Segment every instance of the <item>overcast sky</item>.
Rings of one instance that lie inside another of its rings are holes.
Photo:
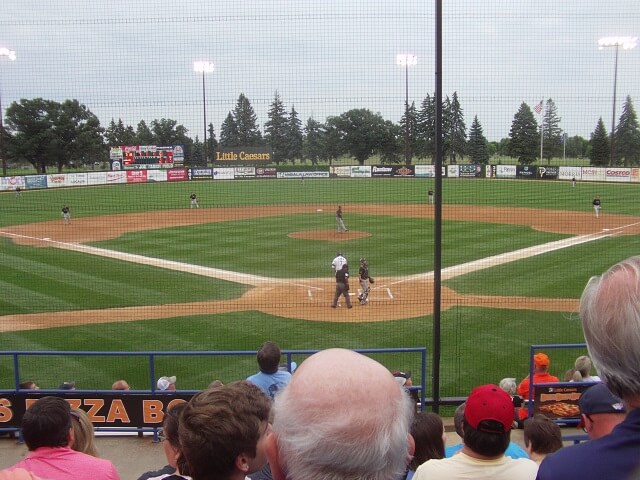
[[[99,117],[103,126],[118,118],[135,127],[141,119],[173,118],[189,129],[190,136],[203,138],[202,77],[192,71],[193,60],[213,61],[216,71],[206,76],[207,121],[213,123],[217,135],[228,112],[233,109],[240,92],[246,95],[254,107],[262,130],[276,89],[289,111],[294,105],[303,123],[311,116],[322,122],[353,108],[368,108],[397,123],[404,112],[405,70],[394,62],[397,53],[412,53],[418,56],[418,65],[409,69],[409,99],[418,103],[434,90],[435,35],[433,2],[410,0],[333,0],[329,1],[289,0],[170,0],[47,0],[3,0],[0,6],[0,45],[17,51],[17,61],[0,58],[0,84],[3,108],[21,98],[78,99]],[[609,131],[611,125],[615,48],[597,49],[598,38],[613,35],[640,35],[640,5],[637,0],[536,0],[445,0],[443,82],[444,94],[458,92],[468,128],[476,114],[490,141],[508,136],[513,116],[523,101],[533,107],[542,99],[553,98],[562,118],[561,127],[570,135],[589,136],[601,115]],[[632,97],[636,111],[640,111],[640,46],[632,50],[618,50],[617,118],[627,95]]]

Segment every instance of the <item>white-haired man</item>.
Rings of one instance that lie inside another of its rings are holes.
[[[612,392],[623,400],[628,412],[626,419],[615,427],[611,433],[600,438],[562,449],[546,458],[541,464],[538,476],[540,480],[561,478],[565,480],[616,479],[638,478],[640,474],[640,257],[636,256],[616,264],[603,274],[590,279],[581,297],[580,314],[584,333],[590,355],[597,367],[599,375]]]
[[[273,432],[267,440],[267,453],[274,480],[305,480],[366,478],[370,480],[396,480],[404,475],[414,449],[414,442],[409,432],[414,410],[409,397],[385,367],[366,356],[345,349],[329,349],[312,355],[299,366],[290,383],[275,399],[273,410],[274,415]]]

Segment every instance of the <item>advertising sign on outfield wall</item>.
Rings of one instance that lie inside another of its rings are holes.
[[[496,165],[496,178],[516,178],[517,169],[515,165]]]
[[[34,175],[32,176],[27,176],[25,179],[25,185],[27,189],[36,188],[47,188],[47,175]]]
[[[213,178],[216,180],[233,180],[234,178],[234,169],[231,167],[226,167],[224,168],[214,168],[213,171]]]
[[[163,182],[167,181],[167,171],[165,170],[148,170],[148,175],[147,177],[149,182]]]
[[[55,188],[67,186],[66,181],[66,174],[51,174],[47,175],[47,187],[50,188]]]
[[[126,172],[122,171],[114,171],[110,172],[106,172],[106,183],[109,184],[113,184],[126,183],[127,181]]]
[[[12,176],[10,177],[0,177],[0,190],[14,190],[18,188],[24,189],[25,187],[24,177],[20,176]]]
[[[582,179],[582,167],[559,166],[559,170],[558,177],[561,180],[571,180],[574,178],[578,181]]]
[[[482,165],[468,164],[459,164],[458,167],[458,176],[467,178],[478,177],[482,176]]]
[[[371,167],[369,166],[354,166],[350,168],[352,169],[350,174],[352,178],[370,178],[371,176]]]
[[[211,180],[213,177],[213,168],[192,168],[188,170],[189,179],[194,180]]]
[[[345,177],[350,177],[351,173],[351,167],[349,166],[331,166],[330,169],[330,176]]]
[[[126,179],[127,183],[143,183],[147,182],[147,174],[148,170],[126,170]]]
[[[426,177],[431,178],[435,177],[435,165],[415,165],[415,176],[418,177]],[[443,166],[443,170],[445,170],[444,168]]]
[[[180,169],[171,169],[167,171],[167,181],[184,181],[188,179],[187,169],[183,168],[178,168]]]
[[[606,181],[609,182],[629,182],[631,174],[631,168],[619,168],[611,167],[605,169]]]
[[[275,167],[257,167],[256,170],[256,177],[265,178],[276,178],[277,176],[277,171]]]
[[[633,182],[640,182],[640,168],[631,168],[630,181]]]
[[[459,175],[459,167],[456,163],[456,165],[449,165],[445,168],[447,168],[447,175],[448,177],[457,178]]]
[[[587,181],[604,181],[606,177],[605,168],[589,167],[582,167],[581,179]]]
[[[537,175],[537,167],[528,165],[516,165],[516,178],[525,179],[535,179]]]
[[[88,185],[102,185],[106,184],[106,172],[88,172],[87,175],[87,179]]]
[[[537,168],[537,174],[538,178],[543,179],[557,179],[558,177],[559,168],[556,166],[541,166]]]
[[[234,174],[235,178],[250,178],[255,177],[255,167],[235,167],[234,170]]]

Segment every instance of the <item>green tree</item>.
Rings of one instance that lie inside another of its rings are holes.
[[[185,165],[200,166],[198,165],[206,166],[206,162],[204,158],[204,146],[197,135],[193,143],[192,148],[191,154],[189,159],[185,159]]]
[[[157,145],[155,141],[154,136],[152,132],[144,120],[141,120],[137,126],[136,132],[136,136],[135,145]]]
[[[75,100],[66,100],[61,104],[51,103],[52,108],[51,117],[53,121],[52,125],[55,135],[55,152],[57,169],[61,173],[64,166],[83,164],[99,159],[104,161],[106,154],[102,135],[103,130],[97,117],[84,105]]]
[[[136,139],[136,135],[131,126],[125,126],[121,118],[116,123],[113,118],[112,119],[104,134],[106,142],[108,146],[135,145],[139,144]]]
[[[508,153],[512,158],[517,158],[519,163],[525,165],[533,163],[537,158],[537,150],[539,146],[538,129],[538,125],[530,108],[524,101],[514,117],[510,131],[510,139]]]
[[[549,164],[551,163],[551,159],[555,157],[561,157],[563,150],[563,132],[559,125],[561,120],[557,113],[557,108],[552,99],[547,99],[543,122],[543,130],[542,134],[543,142],[543,157],[547,159]]]
[[[324,158],[323,125],[311,117],[309,117],[304,129],[303,150],[303,158],[309,160],[313,165],[317,165],[319,161]]]
[[[220,146],[225,147],[235,147],[240,145],[239,135],[237,125],[234,118],[232,112],[229,112],[227,116],[221,126],[220,135]]]
[[[581,136],[575,136],[571,137],[566,137],[566,156],[569,158],[584,158],[588,157],[590,148],[588,140]]]
[[[296,159],[301,159],[303,156],[303,142],[302,123],[294,106],[293,105],[286,124],[287,140],[287,156],[294,164]]]
[[[375,114],[367,109],[352,109],[336,117],[329,117],[327,120],[327,126],[335,132],[340,153],[348,155],[352,157],[361,165],[376,152],[380,150],[380,138],[387,138],[387,124],[380,114]]]
[[[616,128],[615,139],[615,150],[616,162],[628,166],[640,164],[640,128],[638,122],[637,116],[632,103],[631,97],[627,96],[623,109]]]
[[[233,114],[237,129],[239,146],[257,146],[262,145],[262,136],[257,124],[257,116],[247,97],[242,92],[239,97],[235,108]]]
[[[470,128],[468,144],[468,150],[470,158],[470,162],[474,164],[487,164],[489,160],[488,142],[483,133],[482,127],[476,115]]]
[[[265,124],[264,130],[265,134],[265,140],[270,146],[274,160],[277,164],[288,159],[288,130],[286,110],[283,102],[277,90],[267,115],[268,120]]]
[[[218,147],[218,140],[217,140],[213,124],[209,123],[208,127],[207,150],[207,156],[210,158],[215,158],[215,153]],[[204,151],[203,153],[203,157],[204,163],[202,164],[206,165],[209,159],[204,159]]]
[[[413,101],[407,110],[406,108],[400,121],[402,141],[400,145],[402,153],[402,157],[405,158],[405,164],[411,164],[411,160],[414,156],[417,149],[416,143],[418,134],[417,115],[415,104]],[[405,154],[405,149],[407,150]]]
[[[453,164],[457,163],[458,157],[461,161],[465,154],[467,145],[466,126],[464,120],[464,115],[460,105],[457,93],[454,91],[449,107],[448,118],[449,116],[448,134],[447,132],[449,146],[448,153],[451,163]]]
[[[594,131],[591,135],[591,148],[590,155],[591,165],[600,166],[608,165],[610,158],[610,144],[608,135],[602,117],[600,117]]]
[[[190,137],[187,136],[188,130],[182,125],[178,124],[176,120],[163,118],[161,120],[156,119],[151,122],[151,131],[153,132],[156,143],[156,145],[160,146],[183,145],[185,162],[191,162],[191,152],[193,141]]]
[[[435,97],[430,97],[429,94],[423,99],[420,109],[416,115],[416,156],[421,159],[428,158],[433,162],[435,155]]]
[[[381,162],[385,164],[399,164],[405,161],[404,148],[403,150],[405,130],[401,126],[389,121],[385,121],[385,124],[378,139],[379,143],[377,150],[380,156]]]

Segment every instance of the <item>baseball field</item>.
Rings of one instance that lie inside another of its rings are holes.
[[[264,340],[275,340],[285,349],[426,347],[433,352],[433,316],[434,208],[426,202],[431,179],[305,179],[156,183],[1,193],[0,227],[0,350],[115,351],[255,351]],[[527,375],[529,345],[584,342],[577,312],[579,296],[589,277],[640,251],[639,186],[633,185],[562,182],[446,179],[443,183],[441,396],[465,396],[474,385]],[[136,388],[149,388],[146,360],[128,357],[25,357],[20,364],[21,377],[34,379],[42,388],[54,388],[64,380],[73,380],[83,389],[108,389],[114,379],[125,378]],[[167,357],[157,360],[157,374],[178,376],[178,388],[199,390],[215,378],[226,382],[246,377],[256,369],[254,357]],[[348,258],[352,273],[352,295],[356,295],[358,258],[366,257],[375,280],[368,305],[330,309],[334,285],[330,262],[339,250]],[[419,371],[419,355],[386,354],[376,357],[389,368]],[[551,372],[561,377],[583,350],[553,351]],[[0,357],[0,389],[13,387],[11,358]],[[335,232],[335,209],[342,204],[348,233]],[[591,211],[591,201],[597,194],[603,201],[599,219]],[[61,206],[69,205],[73,216],[69,225],[62,224]],[[200,209],[189,209],[189,194],[198,194]]]

